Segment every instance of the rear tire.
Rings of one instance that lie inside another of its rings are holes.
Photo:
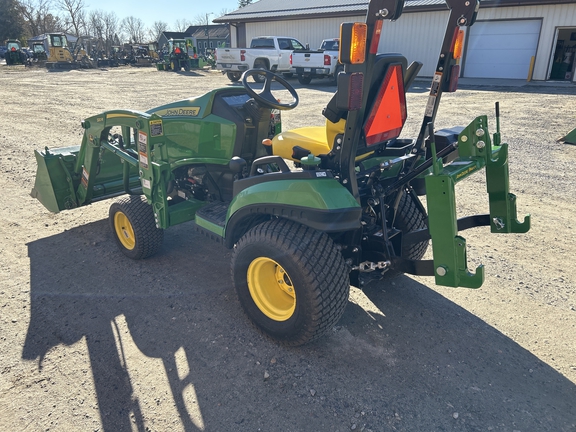
[[[256,60],[254,64],[254,69],[262,69],[267,70],[267,68],[266,63],[262,60]],[[264,82],[266,78],[264,75],[254,75],[253,78],[256,83],[264,83]]]
[[[395,227],[406,233],[412,231],[427,228],[426,220],[428,216],[422,210],[418,197],[414,194],[405,192],[400,201],[396,217]],[[401,258],[412,260],[420,260],[426,252],[429,242],[423,241],[409,245],[403,245],[401,253]]]
[[[233,82],[238,82],[241,77],[241,73],[237,72],[227,72],[227,76],[230,81]]]
[[[307,85],[311,83],[312,77],[310,76],[304,76],[299,74],[298,77],[298,82],[302,85]]]
[[[109,212],[109,221],[115,241],[122,252],[128,257],[132,259],[144,259],[155,254],[161,247],[163,239],[163,230],[156,227],[152,208],[146,201],[145,197],[132,195],[120,199],[111,205]]]
[[[316,339],[331,330],[341,317],[347,304],[350,288],[348,270],[343,258],[330,238],[324,233],[288,220],[276,219],[256,226],[241,238],[235,248],[232,259],[232,275],[240,303],[248,316],[258,328],[284,345],[295,346],[304,344]]]

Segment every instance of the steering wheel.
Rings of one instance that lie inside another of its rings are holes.
[[[242,83],[248,94],[258,102],[271,108],[281,110],[289,110],[295,108],[299,102],[299,98],[294,88],[282,77],[268,70],[260,69],[249,69],[242,74]],[[271,89],[271,85],[273,81],[280,83],[285,89],[289,91],[293,99],[290,103],[280,103],[272,94]],[[259,91],[255,91],[248,82],[247,79],[256,75],[264,75],[264,87]]]

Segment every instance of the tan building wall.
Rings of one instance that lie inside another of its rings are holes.
[[[416,60],[424,64],[419,76],[432,76],[436,65],[449,11],[438,11],[436,12],[405,12],[397,22],[385,22],[383,28],[379,49],[380,52],[401,52],[410,62]],[[576,2],[571,4],[536,6],[505,7],[480,9],[477,20],[513,20],[527,18],[542,18],[542,26],[535,59],[533,80],[547,80],[550,74],[552,56],[555,47],[556,29],[560,27],[576,27]],[[345,21],[364,21],[364,15],[338,18],[324,18],[301,20],[274,21],[246,24],[246,39],[248,43],[254,36],[271,35],[291,36],[310,46],[311,50],[317,48],[324,38],[338,37],[340,24]],[[232,30],[232,46],[237,46],[235,30]]]

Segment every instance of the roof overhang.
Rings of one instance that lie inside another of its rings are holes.
[[[314,6],[314,0],[311,0],[310,6],[305,8],[292,8],[288,7],[284,9],[268,10],[263,9],[250,12],[251,8],[246,7],[246,11],[242,8],[213,20],[214,23],[233,23],[233,24],[254,22],[333,18],[355,16],[364,16],[367,12],[368,2],[351,5],[342,7],[341,5],[323,6],[320,7]],[[504,7],[535,6],[543,6],[558,4],[572,4],[575,0],[482,0],[480,3],[480,9]],[[433,11],[442,11],[447,10],[446,3],[442,0],[407,0],[404,9],[404,13],[428,12]]]

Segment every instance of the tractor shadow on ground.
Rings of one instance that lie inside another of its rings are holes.
[[[166,231],[164,246],[158,255],[143,261],[130,261],[117,250],[105,219],[29,243],[31,317],[22,354],[23,359],[44,362],[54,347],[66,350],[74,343],[85,340],[104,431],[130,431],[132,418],[138,430],[159,429],[153,422],[169,415],[156,406],[155,395],[138,393],[139,386],[155,389],[159,382],[141,382],[153,376],[165,377],[172,402],[184,430],[350,430],[353,424],[375,430],[521,430],[558,431],[574,429],[575,385],[509,338],[464,309],[421,284],[403,275],[390,282],[380,282],[364,290],[370,307],[350,302],[335,331],[315,343],[299,348],[282,348],[256,331],[244,317],[231,284],[229,272],[230,252],[193,231],[190,222]],[[160,359],[165,371],[150,370],[138,377],[132,376],[134,356]],[[131,344],[118,346],[119,323],[126,323]],[[187,373],[178,365],[177,353],[183,353],[188,365]],[[188,390],[192,385],[196,397],[192,405]]]

